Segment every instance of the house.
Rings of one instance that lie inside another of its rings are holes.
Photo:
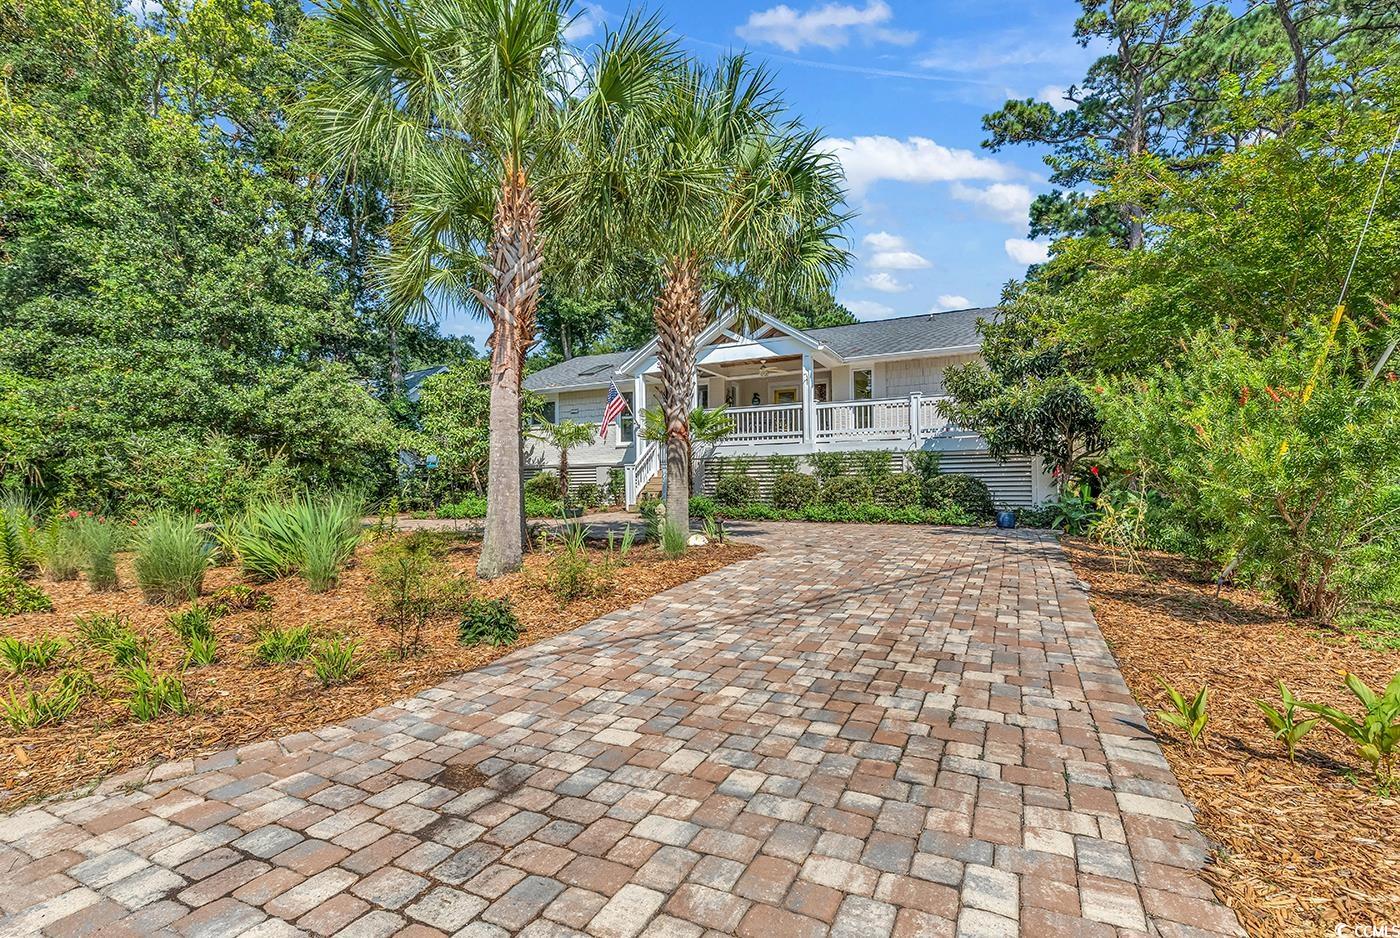
[[[996,315],[996,309],[969,309],[806,330],[760,314],[747,331],[739,331],[733,316],[713,323],[699,338],[694,391],[698,406],[726,407],[735,431],[715,449],[710,462],[736,456],[756,457],[745,464],[762,479],[765,457],[879,450],[902,454],[924,449],[940,452],[942,471],[970,474],[986,481],[998,503],[1013,507],[1040,503],[1049,497],[1052,483],[1036,459],[1025,457],[1001,461],[992,458],[980,436],[951,425],[938,411],[946,368],[976,359],[980,349],[977,320]],[[599,424],[610,385],[614,381],[627,399],[631,412],[593,443],[569,451],[570,484],[606,484],[611,471],[623,470],[629,507],[646,491],[657,490],[664,457],[658,444],[641,438],[632,415],[660,405],[656,340],[639,350],[572,358],[527,376],[524,386],[544,398],[546,419]],[[531,442],[526,460],[535,469],[557,466],[557,454],[547,444]]]

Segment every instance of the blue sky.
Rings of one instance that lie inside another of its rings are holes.
[[[1036,97],[1062,105],[1061,90],[1081,79],[1095,52],[1078,47],[1070,34],[1079,6],[1074,0],[653,0],[645,6],[662,13],[689,52],[709,61],[729,51],[745,50],[773,68],[789,102],[808,124],[821,128],[845,167],[855,219],[848,230],[856,260],[835,293],[862,320],[995,303],[1006,280],[1023,275],[1027,264],[1043,257],[1044,248],[1026,240],[1026,210],[1032,196],[1049,188],[1040,152],[1022,146],[994,154],[981,149],[981,117],[1010,97]],[[583,46],[626,13],[626,2],[584,3],[569,38]],[[474,335],[479,347],[488,329],[458,314],[443,322],[444,331]]]

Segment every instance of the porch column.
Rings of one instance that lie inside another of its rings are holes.
[[[814,395],[814,371],[812,355],[808,352],[802,355],[802,385],[801,398],[803,406],[803,444],[810,452],[814,447],[816,415]]]
[[[634,421],[634,434],[639,441],[644,422],[642,415],[646,407],[646,392],[644,374],[639,374],[634,377],[633,401],[632,406]],[[636,446],[637,455],[641,454],[641,446]]]

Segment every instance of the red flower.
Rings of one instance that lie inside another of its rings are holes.
[[[70,519],[75,519],[79,517],[79,514],[77,510],[69,510],[66,516]]]
[[[1099,477],[1100,473],[1099,467],[1096,465],[1091,467],[1090,471],[1095,478]]]
[[[1278,393],[1270,386],[1266,386],[1265,390],[1276,403],[1279,403],[1281,399]]]
[[[1387,381],[1392,383],[1397,381],[1397,374],[1393,371],[1387,372],[1386,379]]]
[[[200,513],[200,509],[196,506],[193,510],[193,513],[197,515],[198,514]]]

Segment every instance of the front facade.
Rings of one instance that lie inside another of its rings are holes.
[[[803,331],[764,316],[747,332],[738,331],[732,319],[716,322],[700,337],[693,396],[698,407],[725,407],[735,431],[714,450],[713,458],[750,457],[755,472],[762,472],[762,457],[879,450],[902,454],[921,449],[940,452],[942,471],[971,474],[985,480],[999,503],[1012,507],[1039,503],[1049,496],[1050,482],[1034,459],[1024,458],[1002,462],[991,458],[981,437],[951,425],[938,412],[947,368],[977,359],[981,347],[975,323],[996,314],[995,309],[972,309]],[[550,420],[600,424],[610,384],[614,381],[627,399],[630,412],[593,443],[569,451],[570,483],[606,483],[610,471],[623,470],[629,507],[657,479],[663,460],[659,444],[642,439],[632,415],[660,405],[659,376],[654,343],[635,351],[574,358],[528,376],[524,386],[543,397]],[[557,467],[558,455],[546,443],[531,441],[527,458],[535,469]]]

